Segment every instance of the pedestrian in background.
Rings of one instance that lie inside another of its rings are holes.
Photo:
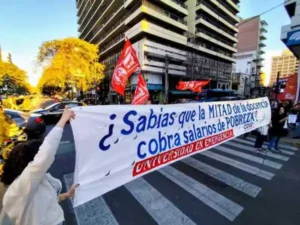
[[[275,111],[272,116],[272,127],[270,130],[270,134],[271,136],[268,147],[268,150],[272,151],[276,150],[280,150],[278,148],[278,144],[281,136],[282,138],[285,134],[284,124],[287,119],[287,115],[283,106],[279,106],[278,110]]]
[[[62,185],[60,181],[49,174],[47,172],[53,162],[61,140],[64,126],[70,119],[75,117],[74,113],[67,107],[64,111],[60,120],[57,124],[47,136],[43,142],[35,140],[30,141],[16,145],[10,153],[3,167],[3,173],[1,176],[1,182],[8,187],[3,199],[3,206],[0,217],[0,225],[32,225],[45,224],[58,225],[63,223],[64,219],[64,214],[62,209],[58,202],[74,196],[77,185],[73,185],[68,192],[61,194]]]
[[[257,130],[255,145],[256,146],[254,146],[257,152],[259,152],[263,151],[263,150],[262,146],[264,142],[267,138],[268,133],[269,129],[269,125],[264,125],[266,126],[259,127]]]

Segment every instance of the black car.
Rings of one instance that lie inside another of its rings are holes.
[[[28,138],[38,138],[42,136],[45,132],[45,124],[40,114],[32,113],[25,113],[21,111],[6,109],[4,109],[4,111],[5,115],[11,119],[17,124],[19,128],[24,128],[25,133],[28,135]]]
[[[42,117],[46,124],[54,124],[58,122],[62,115],[63,110],[65,109],[66,105],[70,106],[72,108],[76,107],[85,106],[85,104],[81,102],[58,102],[60,103],[55,103],[49,106],[44,109],[41,109],[33,111],[34,113],[38,113],[42,115]]]

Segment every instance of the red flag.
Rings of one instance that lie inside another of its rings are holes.
[[[180,81],[176,87],[177,90],[190,90],[194,92],[202,92],[202,87],[206,86],[210,81],[211,80],[207,80],[205,81],[190,81],[184,82]]]
[[[149,93],[148,90],[147,85],[142,75],[140,73],[138,76],[138,80],[136,88],[133,99],[131,104],[135,105],[139,105],[143,104],[147,101],[149,97]]]
[[[197,88],[196,86],[193,90],[193,92],[199,93],[203,92],[202,86],[198,86]]]
[[[136,55],[136,53],[129,40],[130,39],[127,39],[124,46],[114,71],[112,78],[111,84],[113,89],[118,93],[122,95],[124,95],[125,90],[128,79],[132,74],[134,72],[139,68],[140,68],[140,64]]]

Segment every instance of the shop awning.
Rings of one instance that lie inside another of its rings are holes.
[[[197,94],[190,91],[187,91],[173,90],[168,91],[172,94],[177,95],[192,95],[195,94],[193,95]]]

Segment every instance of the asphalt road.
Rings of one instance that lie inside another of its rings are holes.
[[[269,153],[265,154],[258,154],[253,151],[253,139],[244,140],[237,138],[233,140],[215,148],[173,164],[162,169],[151,173],[116,189],[73,210],[71,201],[67,201],[62,204],[65,214],[67,224],[74,225],[78,224],[83,225],[111,225],[122,224],[126,225],[181,224],[192,225],[196,224],[217,225],[298,225],[300,220],[299,204],[300,200],[300,158],[298,149],[289,145],[281,144],[282,154]],[[75,154],[71,127],[67,125],[55,161],[50,170],[53,175],[61,179],[65,188],[73,183],[73,174],[75,162]]]

